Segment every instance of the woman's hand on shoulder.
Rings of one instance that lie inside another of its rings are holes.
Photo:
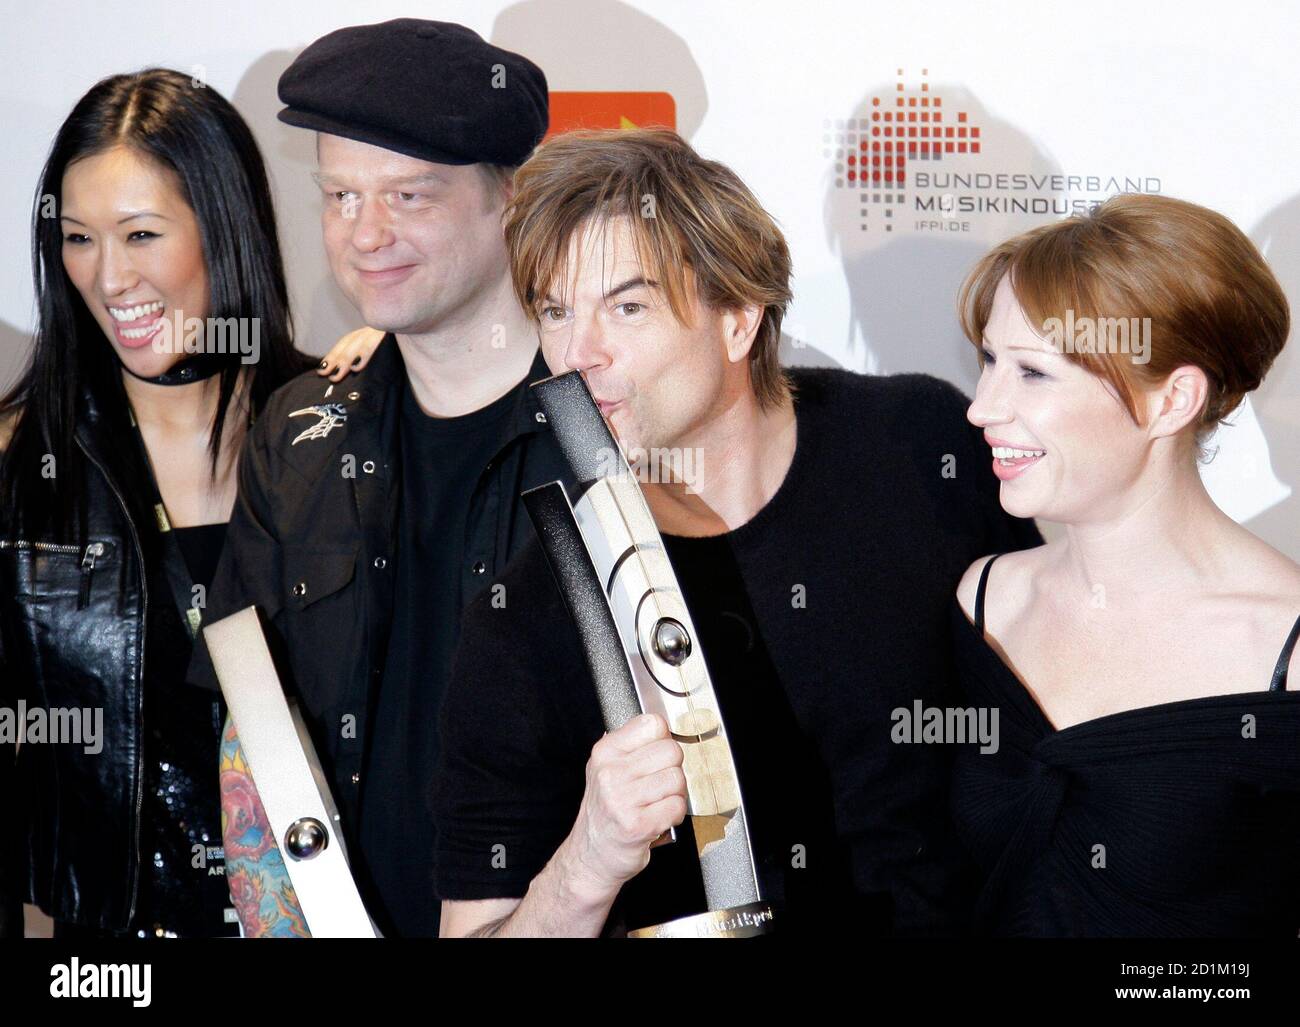
[[[322,376],[329,377],[332,382],[339,382],[351,372],[359,371],[367,365],[372,355],[385,337],[385,333],[368,327],[363,327],[347,334],[338,340],[322,360],[316,372]]]
[[[7,413],[0,414],[0,453],[5,450],[11,440],[19,418],[19,413],[16,409]]]

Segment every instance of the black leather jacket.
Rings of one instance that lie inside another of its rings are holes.
[[[147,594],[138,513],[133,515],[120,485],[108,472],[110,447],[122,445],[103,425],[92,397],[84,395],[75,441],[86,459],[86,544],[54,544],[48,536],[32,537],[21,522],[0,524],[0,706],[16,715],[24,709],[103,709],[98,752],[87,752],[86,744],[28,742],[19,746],[7,735],[0,749],[0,791],[7,806],[0,846],[0,934],[22,935],[21,901],[34,903],[55,919],[108,929],[125,929],[133,916],[141,870],[139,836],[144,777],[141,721]]]

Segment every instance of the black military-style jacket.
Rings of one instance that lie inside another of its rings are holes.
[[[336,384],[310,371],[277,390],[250,433],[240,464],[238,497],[204,619],[207,624],[252,605],[258,606],[286,692],[298,699],[341,816],[347,841],[354,843],[369,718],[383,673],[393,609],[402,466],[398,426],[406,372],[398,346],[390,334],[377,349],[367,367]],[[572,475],[528,385],[550,375],[539,351],[528,377],[516,389],[514,412],[478,481],[467,516],[462,596],[466,604],[500,574],[512,555],[533,536],[532,525],[518,496],[526,489],[558,479],[571,486]],[[205,646],[198,645],[190,679],[217,687]]]

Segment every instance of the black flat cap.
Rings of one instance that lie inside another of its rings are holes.
[[[278,96],[287,105],[277,116],[288,124],[357,140],[435,163],[455,164],[488,163],[515,166],[526,160],[548,127],[548,91],[543,71],[526,58],[487,43],[474,31],[453,23],[398,18],[384,23],[339,29],[310,44],[279,77]]]

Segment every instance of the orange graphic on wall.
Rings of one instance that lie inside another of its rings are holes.
[[[549,97],[550,121],[546,137],[575,129],[667,127],[676,130],[676,110],[674,98],[668,92],[550,92]]]

